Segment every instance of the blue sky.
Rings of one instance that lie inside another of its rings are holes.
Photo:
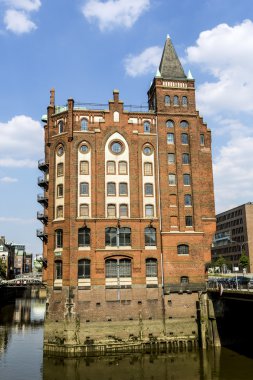
[[[253,105],[253,0],[183,0],[179,1],[165,0],[0,0],[0,187],[0,235],[5,235],[8,241],[25,244],[28,252],[40,253],[42,248],[35,230],[42,226],[36,219],[36,212],[41,209],[35,198],[40,191],[37,185],[37,178],[40,174],[37,168],[37,160],[43,157],[43,129],[40,120],[49,103],[49,91],[53,86],[56,91],[56,104],[66,104],[67,99],[73,97],[76,102],[93,102],[106,103],[112,96],[113,88],[119,89],[121,99],[126,104],[147,105],[146,93],[159,63],[166,35],[170,35],[186,72],[190,69],[196,81],[197,107],[212,131],[216,211],[220,212],[228,208],[253,200],[252,194],[253,176],[253,127],[252,123]]]

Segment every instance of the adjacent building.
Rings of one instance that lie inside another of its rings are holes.
[[[146,110],[126,106],[120,99],[118,90],[113,90],[113,98],[108,105],[80,104],[69,98],[65,106],[56,106],[55,91],[51,90],[50,102],[47,113],[41,120],[45,123],[45,158],[38,163],[43,175],[37,181],[43,192],[37,199],[44,209],[37,214],[44,227],[36,232],[43,242],[44,268],[44,280],[47,284],[49,301],[45,333],[45,342],[54,342],[56,328],[59,335],[63,334],[67,327],[60,323],[67,320],[70,327],[76,333],[63,338],[68,342],[75,343],[89,339],[96,341],[115,334],[123,339],[133,336],[166,335],[166,326],[173,320],[188,318],[190,322],[180,329],[186,334],[195,333],[196,303],[199,291],[205,289],[205,263],[210,261],[211,242],[215,229],[215,218],[211,150],[211,133],[196,109],[195,98],[195,83],[190,73],[186,76],[171,41],[167,37],[159,69],[148,91],[148,106]],[[179,333],[180,323],[174,323],[170,331],[171,335]],[[81,324],[81,329],[75,330]]]
[[[243,251],[249,257],[249,271],[253,273],[253,202],[248,202],[248,203],[241,205],[216,215],[217,225],[212,248],[212,259],[215,260],[219,257],[223,257],[232,270],[239,270],[239,261]]]
[[[15,253],[14,252],[14,248],[12,244],[6,242],[5,236],[0,236],[0,255],[1,263],[3,274],[5,278],[10,279],[14,277],[14,257]]]

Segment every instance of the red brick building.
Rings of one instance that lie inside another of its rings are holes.
[[[115,89],[107,110],[91,105],[80,105],[69,99],[66,106],[55,106],[55,93],[52,89],[47,116],[42,117],[45,124],[45,160],[39,161],[39,167],[45,174],[38,180],[45,193],[37,199],[44,207],[44,211],[37,213],[45,228],[37,233],[43,241],[44,257],[48,265],[44,272],[44,279],[47,283],[49,294],[47,320],[52,324],[56,321],[77,319],[83,323],[81,336],[101,339],[108,335],[108,326],[123,320],[127,329],[116,332],[124,338],[138,333],[128,334],[135,321],[150,324],[143,336],[149,332],[166,335],[166,320],[174,318],[193,318],[196,314],[197,292],[205,286],[204,263],[210,261],[210,248],[215,226],[215,220],[211,149],[211,133],[196,109],[194,80],[185,74],[170,39],[167,38],[159,69],[148,92],[148,109],[144,111],[125,107],[119,96],[119,92]],[[91,324],[104,323],[99,333],[91,330]],[[162,322],[161,327],[150,330],[151,320]],[[44,340],[52,341],[49,329]]]

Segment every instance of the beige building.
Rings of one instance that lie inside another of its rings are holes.
[[[216,232],[214,237],[212,251],[212,259],[214,260],[220,256],[224,257],[231,265],[232,269],[235,270],[239,267],[239,261],[243,250],[249,258],[249,271],[253,273],[253,202],[249,202],[245,204],[223,212],[216,216],[217,224]]]

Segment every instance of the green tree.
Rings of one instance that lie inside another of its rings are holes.
[[[222,272],[224,267],[226,264],[227,266],[227,262],[225,258],[221,256],[219,256],[215,262],[215,267],[219,267]]]
[[[241,256],[239,260],[239,263],[242,268],[247,268],[249,264],[249,259],[245,252],[245,251],[243,248]]]
[[[0,257],[0,277],[5,278],[6,278],[6,265]]]

